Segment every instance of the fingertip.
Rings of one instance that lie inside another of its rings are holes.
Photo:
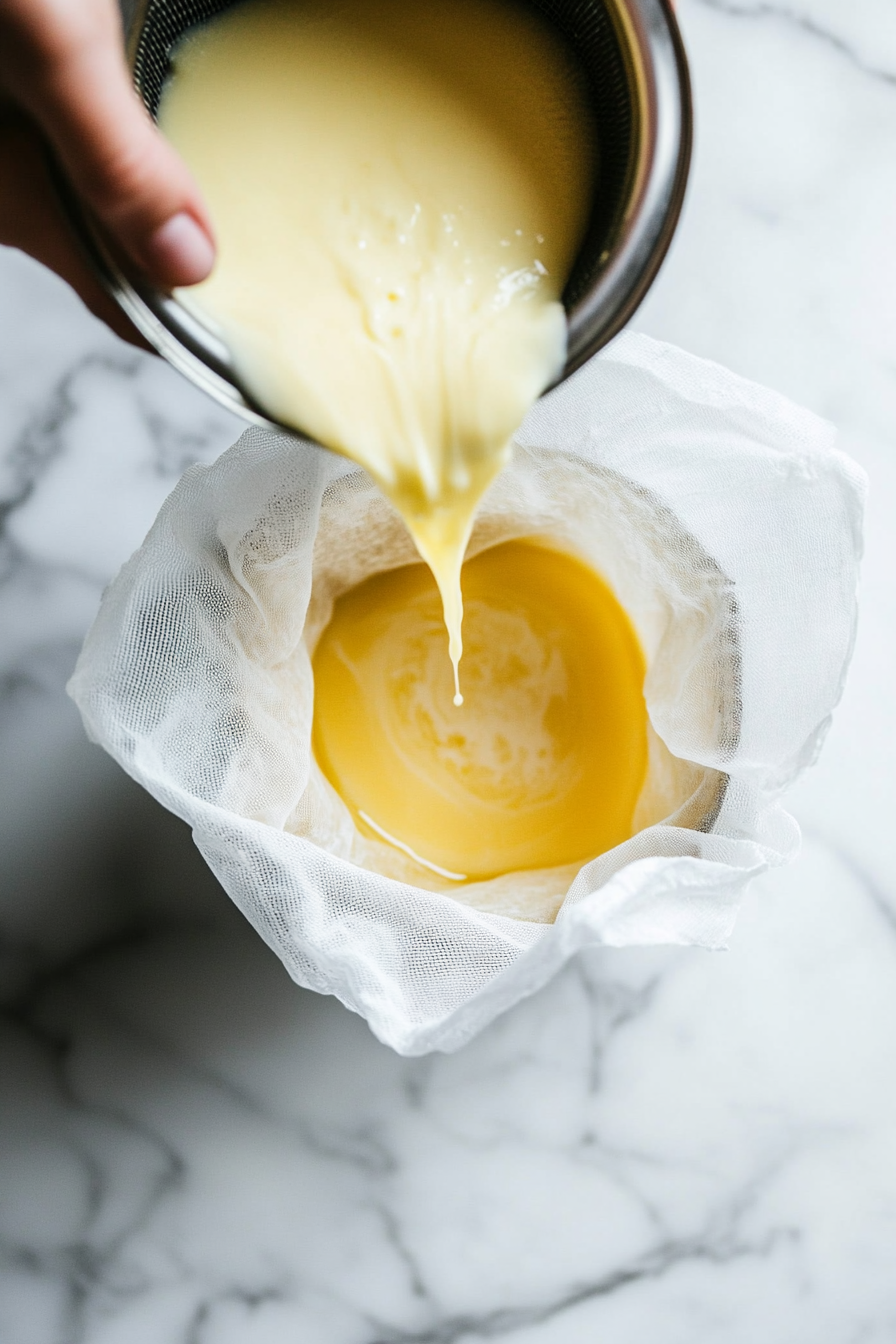
[[[213,267],[215,259],[215,245],[207,232],[189,212],[180,211],[161,224],[150,236],[143,250],[144,265],[152,277],[169,287],[194,285],[207,278]]]

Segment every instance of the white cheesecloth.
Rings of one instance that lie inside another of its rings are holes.
[[[632,839],[579,868],[505,877],[460,887],[436,879],[390,846],[365,838],[312,759],[312,650],[338,594],[371,574],[418,558],[403,525],[365,474],[335,455],[285,435],[250,429],[214,466],[190,468],[167,501],[143,545],[109,588],[69,686],[90,734],[159,800],[193,827],[195,842],[229,894],[299,983],[339,999],[366,1018],[377,1036],[404,1054],[456,1049],[510,1005],[537,990],[579,947],[663,943],[724,947],[749,878],[796,852],[798,828],[779,804],[779,793],[816,756],[841,690],[854,636],[864,477],[833,445],[833,429],[815,416],[717,366],[641,336],[626,334],[533,408],[517,435],[513,462],[492,486],[480,510],[469,554],[512,537],[544,536],[590,561],[608,580],[633,621],[646,654],[651,758]]]

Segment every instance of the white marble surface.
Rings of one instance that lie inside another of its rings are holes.
[[[636,325],[774,386],[831,418],[872,478],[862,623],[852,676],[822,760],[791,797],[806,838],[801,860],[755,884],[730,952],[606,952],[583,959],[456,1056],[401,1061],[337,1004],[297,990],[208,877],[186,834],[85,741],[61,689],[104,584],[137,543],[186,462],[211,459],[238,427],[164,367],[117,344],[53,279],[13,254],[0,255],[0,906],[2,994],[0,1113],[0,1341],[4,1344],[572,1344],[883,1344],[896,1338],[896,867],[892,837],[896,624],[896,7],[893,0],[682,0],[679,11],[691,53],[699,119],[693,180],[676,246]]]

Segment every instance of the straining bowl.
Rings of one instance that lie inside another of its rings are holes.
[[[563,295],[568,321],[568,356],[562,379],[574,371],[626,324],[651,285],[671,240],[681,207],[690,160],[692,119],[687,61],[669,0],[518,0],[542,14],[562,34],[580,64],[598,136],[598,169],[585,239]],[[232,410],[257,423],[274,423],[243,385],[226,344],[179,301],[123,267],[70,186],[60,183],[65,206],[105,287],[150,344],[175,367]],[[188,29],[245,0],[120,0],[129,61],[136,88],[154,118],[169,71],[171,50]]]

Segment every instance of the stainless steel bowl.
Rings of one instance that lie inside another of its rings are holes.
[[[681,207],[690,160],[692,117],[687,61],[669,0],[520,0],[542,13],[565,37],[579,58],[598,133],[598,172],[587,235],[563,296],[568,316],[568,356],[564,378],[586,361],[628,321],[651,285],[671,240]],[[70,215],[105,286],[141,333],[170,363],[229,408],[260,424],[273,423],[241,383],[226,345],[170,294],[159,291],[123,269],[71,188],[62,183],[62,193]],[[153,117],[157,111],[172,47],[187,29],[230,7],[234,0],[121,0],[128,54],[136,87]]]

